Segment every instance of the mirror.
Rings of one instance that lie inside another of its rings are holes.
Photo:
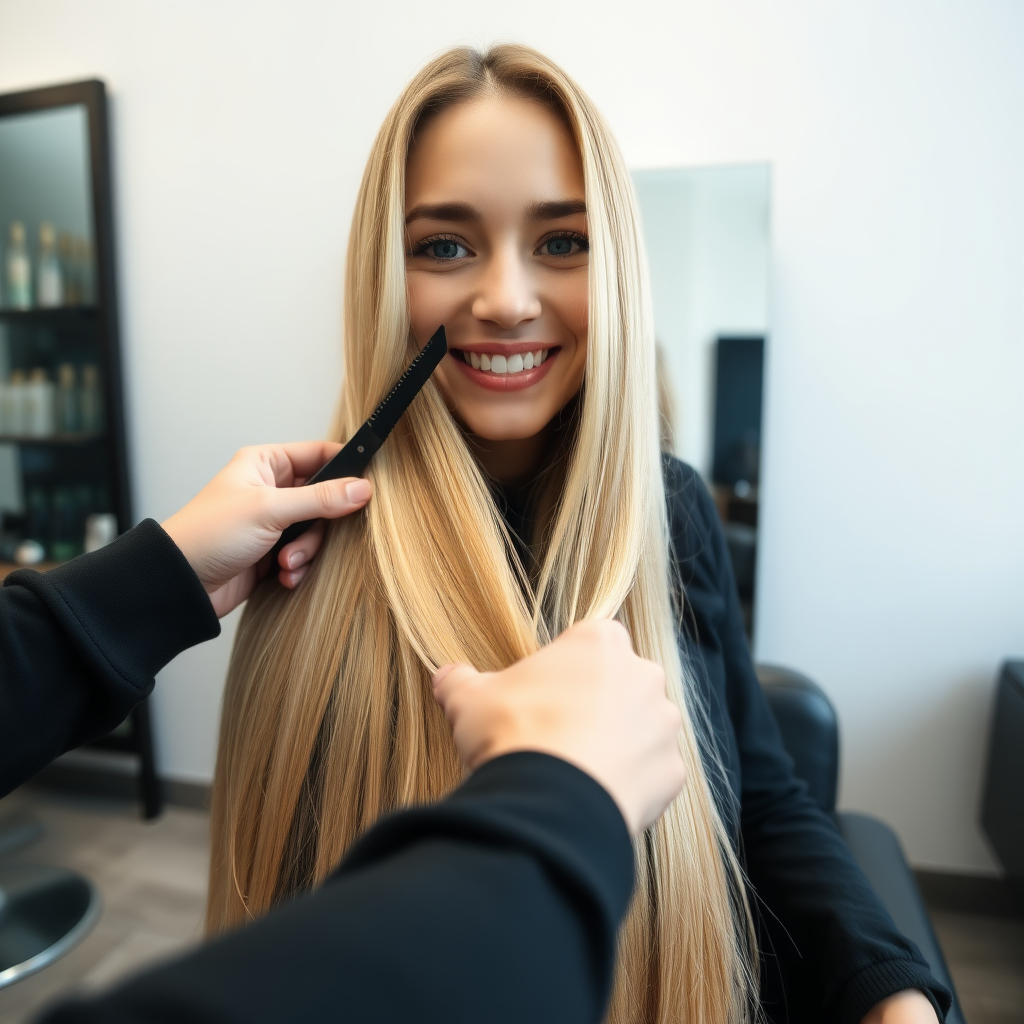
[[[674,405],[672,446],[676,455],[697,469],[715,498],[733,562],[748,638],[753,631],[760,466],[763,365],[768,334],[768,261],[770,198],[770,167],[760,164],[718,167],[639,170],[632,173],[639,200],[650,266],[656,336],[661,349],[664,380]]]
[[[48,566],[109,541],[130,522],[112,266],[107,168],[105,90],[100,82],[87,82],[0,96],[0,576],[15,564]]]

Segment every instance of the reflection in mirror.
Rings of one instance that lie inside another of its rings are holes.
[[[671,435],[673,452],[698,470],[713,493],[724,526],[749,636],[753,627],[760,463],[762,380],[765,342],[768,335],[768,242],[770,170],[766,164],[692,169],[676,168],[632,172],[641,210],[650,266],[656,334],[661,348],[662,388],[672,396],[674,411]]]
[[[0,116],[0,577],[13,564],[49,564],[73,557],[86,547],[88,526],[101,521],[116,534],[111,456],[107,426],[104,368],[109,362],[95,274],[96,224],[89,107],[85,101],[46,105],[47,90],[38,90],[20,111],[8,101]]]
[[[4,261],[0,305],[13,310],[91,304],[93,235],[87,111],[82,104],[0,118],[0,225],[4,234]]]

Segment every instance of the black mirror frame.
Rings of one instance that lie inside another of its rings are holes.
[[[106,87],[102,81],[94,79],[0,95],[0,118],[70,106],[84,106],[87,111],[92,204],[98,324],[105,380],[105,409],[112,479],[111,501],[120,533],[134,526],[124,406],[119,314],[114,238],[108,107]]]

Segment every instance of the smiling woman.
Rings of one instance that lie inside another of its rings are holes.
[[[451,350],[373,462],[374,496],[364,512],[333,523],[305,585],[292,593],[272,582],[251,597],[238,631],[227,684],[213,800],[209,928],[233,926],[322,881],[358,835],[394,808],[436,800],[458,785],[462,771],[447,723],[432,696],[429,676],[442,664],[463,662],[489,672],[518,661],[581,619],[615,617],[626,626],[638,654],[663,666],[668,693],[683,713],[680,743],[689,783],[660,820],[637,841],[635,896],[620,934],[616,980],[607,1019],[614,1024],[735,1024],[761,1018],[751,913],[737,851],[741,843],[771,910],[802,942],[806,983],[782,1009],[785,1020],[798,995],[813,1009],[811,1020],[859,1021],[871,1006],[900,989],[930,986],[928,972],[892,928],[824,813],[795,780],[743,643],[724,544],[693,471],[662,456],[647,276],[632,185],[613,139],[589,99],[555,64],[524,46],[498,46],[484,54],[460,48],[437,57],[412,80],[387,117],[369,157],[353,218],[345,294],[345,375],[335,436],[351,437],[416,350],[443,322]],[[691,664],[703,674],[685,671],[679,650],[699,643]]]
[[[267,586],[251,599],[238,632],[228,679],[214,793],[209,927],[227,928],[324,879],[355,837],[391,808],[438,798],[457,785],[462,774],[447,724],[431,696],[430,674],[440,664],[465,661],[485,671],[507,666],[585,617],[618,617],[628,628],[638,653],[665,666],[672,699],[687,708],[669,580],[665,495],[660,462],[653,334],[632,185],[615,144],[589,99],[555,64],[523,46],[501,46],[483,55],[460,48],[435,59],[411,82],[386,119],[369,158],[353,219],[346,279],[344,382],[336,436],[350,437],[421,343],[443,322],[452,350],[373,464],[375,496],[366,513],[330,527],[322,554],[298,592]],[[752,1009],[749,928],[739,867],[712,798],[698,736],[688,719],[681,738],[690,782],[681,797],[640,843],[637,896],[623,933],[612,1021],[682,1020],[703,1024],[745,1020]],[[504,516],[508,485],[539,481],[529,537],[515,536]]]

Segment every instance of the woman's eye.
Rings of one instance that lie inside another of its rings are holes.
[[[588,251],[589,247],[587,239],[582,235],[560,235],[552,237],[541,244],[540,251],[541,255],[557,257],[565,257]]]
[[[420,243],[413,251],[413,255],[424,255],[439,261],[450,261],[463,258],[470,255],[466,247],[453,239],[443,238],[439,239],[427,239]]]

